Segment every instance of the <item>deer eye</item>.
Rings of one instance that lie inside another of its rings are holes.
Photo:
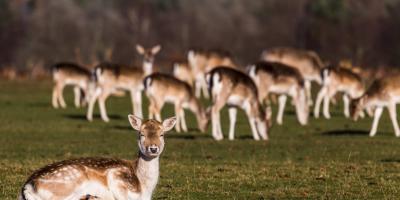
[[[160,137],[164,137],[164,134],[161,134]]]
[[[140,133],[140,137],[144,137],[145,135],[142,133]]]

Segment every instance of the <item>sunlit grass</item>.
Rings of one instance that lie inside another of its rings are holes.
[[[252,140],[247,120],[240,111],[235,141],[213,141],[209,132],[205,134],[197,132],[193,115],[188,114],[188,124],[192,131],[183,135],[173,132],[166,137],[166,148],[161,159],[161,177],[153,199],[321,199],[396,199],[400,194],[400,140],[394,137],[392,127],[386,112],[382,117],[377,136],[373,139],[367,136],[372,119],[364,119],[356,123],[344,118],[340,106],[332,106],[332,120],[310,118],[310,125],[303,127],[298,124],[291,108],[287,109],[283,126],[274,125],[268,142],[257,142]],[[113,117],[110,123],[104,123],[98,117],[92,122],[87,122],[84,118],[86,110],[73,108],[71,90],[65,91],[69,108],[56,110],[50,107],[51,82],[0,82],[0,199],[16,199],[21,185],[32,171],[50,162],[76,157],[89,156],[104,156],[134,159],[137,153],[136,134],[130,127],[127,120],[127,114],[132,112],[129,97],[113,97],[107,102],[109,114]],[[224,132],[227,137],[228,119],[226,109],[222,116]],[[167,106],[164,110],[164,118],[172,114],[172,106]]]

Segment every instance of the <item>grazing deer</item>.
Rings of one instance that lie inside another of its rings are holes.
[[[360,76],[354,73],[350,70],[345,68],[339,67],[326,67],[321,71],[322,79],[322,87],[318,93],[314,110],[314,115],[317,119],[319,117],[320,107],[323,99],[323,113],[326,119],[330,119],[329,105],[331,98],[335,96],[339,92],[343,92],[344,114],[346,117],[350,117],[350,113],[349,108],[350,104],[350,100],[358,98],[363,94],[365,90],[363,82]]]
[[[59,63],[52,66],[52,74],[55,84],[53,88],[52,97],[52,104],[54,108],[58,108],[60,105],[62,108],[66,108],[66,104],[63,95],[63,90],[65,86],[70,85],[74,86],[74,102],[76,107],[80,107],[82,102],[82,93],[84,94],[87,100],[88,95],[87,91],[88,91],[89,84],[91,80],[91,72],[88,70],[78,65],[73,63],[69,63],[65,62],[66,63]]]
[[[188,53],[188,62],[192,68],[195,80],[195,91],[196,97],[200,98],[202,92],[204,97],[208,99],[209,95],[207,89],[207,84],[205,78],[205,74],[214,68],[218,66],[225,66],[235,68],[235,65],[232,58],[230,54],[224,51],[218,50],[202,51],[204,50],[190,50]]]
[[[269,108],[266,116],[264,113],[258,100],[258,96],[257,87],[250,77],[239,71],[231,68],[220,66],[222,67],[216,67],[207,74],[207,80],[209,85],[210,93],[212,97],[213,103],[211,110],[212,132],[212,136],[217,140],[223,140],[223,135],[220,120],[220,112],[224,105],[229,105],[229,111],[230,124],[229,135],[229,139],[233,141],[236,119],[237,107],[242,108],[246,113],[249,120],[254,140],[259,140],[261,135],[261,139],[268,140],[268,124],[270,111]]]
[[[157,120],[161,121],[161,111],[163,106],[166,102],[174,104],[175,110],[175,114],[177,117],[177,126],[175,126],[177,132],[181,132],[181,127],[184,132],[188,131],[185,118],[184,108],[188,108],[190,110],[195,114],[198,124],[199,129],[203,132],[205,132],[207,128],[208,122],[208,118],[205,110],[198,100],[195,96],[190,85],[172,76],[164,74],[158,73],[154,73],[144,78],[144,83],[145,91],[150,102],[149,109],[149,118],[151,119],[155,116]]]
[[[176,122],[176,118],[172,117],[165,120],[161,123],[155,120],[144,120],[132,115],[128,116],[131,126],[138,131],[138,143],[139,149],[138,158],[132,161],[108,158],[85,158],[66,160],[48,165],[38,170],[31,175],[22,187],[19,200],[55,200],[102,199],[150,200],[159,178],[159,157],[164,148],[164,134],[172,129]]]
[[[153,67],[155,55],[161,50],[161,46],[159,45],[157,45],[151,48],[147,49],[146,49],[140,45],[136,45],[136,49],[139,54],[143,56],[143,70],[146,76],[151,74],[153,71]]]
[[[194,83],[194,75],[192,70],[193,69],[189,67],[188,63],[184,62],[175,62],[173,65],[173,75],[178,79],[187,83],[192,87],[193,87]]]
[[[97,80],[97,88],[89,102],[87,118],[91,122],[93,118],[93,110],[96,100],[98,99],[101,117],[105,123],[109,121],[106,110],[105,103],[110,94],[116,93],[119,90],[125,90],[130,92],[132,105],[133,105],[133,113],[137,116],[142,117],[142,96],[141,92],[143,89],[142,83],[145,76],[151,74],[153,69],[154,56],[160,51],[161,47],[159,44],[154,47],[149,49],[144,49],[141,45],[137,45],[136,48],[139,54],[143,55],[143,68],[141,69],[124,65],[109,63],[102,63],[95,67],[95,73]]]
[[[268,50],[264,51],[261,56],[262,60],[273,62],[279,62],[298,69],[302,75],[305,81],[304,83],[305,85],[307,97],[309,105],[312,105],[311,82],[314,81],[321,85],[322,81],[320,75],[320,71],[324,65],[319,56],[315,52],[291,48],[279,47]]]
[[[400,137],[400,131],[397,119],[396,104],[400,102],[400,85],[399,81],[400,77],[400,74],[396,73],[395,74],[389,75],[381,79],[375,80],[372,84],[361,97],[352,100],[350,104],[350,113],[352,117],[355,121],[361,116],[364,109],[369,109],[374,108],[374,117],[372,127],[369,134],[372,138],[376,134],[379,121],[382,114],[384,108],[387,107],[394,129],[396,137]]]
[[[283,115],[286,102],[288,96],[292,97],[293,99],[296,110],[297,118],[301,125],[306,125],[308,120],[308,115],[309,115],[306,95],[304,85],[304,80],[300,72],[296,69],[280,63],[265,62],[263,61],[250,66],[249,73],[250,76],[258,87],[259,99],[261,103],[267,101],[270,94],[275,94],[279,95],[278,101],[279,103],[279,107],[277,117],[277,123],[281,125],[283,121]]]

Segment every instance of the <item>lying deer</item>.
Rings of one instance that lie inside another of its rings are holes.
[[[220,120],[220,111],[225,105],[229,105],[230,130],[229,128],[229,139],[233,141],[236,119],[237,107],[242,108],[246,113],[249,120],[254,140],[259,140],[261,135],[261,139],[268,140],[268,124],[270,112],[264,113],[258,100],[258,96],[257,87],[250,77],[240,71],[230,68],[221,66],[213,69],[207,75],[207,79],[213,102],[211,110],[212,132],[212,136],[217,140],[223,140],[223,135]]]
[[[317,97],[315,106],[314,111],[314,115],[317,119],[319,117],[320,107],[323,99],[323,113],[326,119],[330,119],[329,104],[331,99],[339,92],[343,93],[344,111],[344,115],[348,117],[350,116],[349,105],[351,99],[355,99],[360,97],[365,91],[364,85],[362,80],[360,76],[354,73],[350,70],[345,68],[339,67],[326,67],[321,72],[323,82],[322,83],[322,87],[319,92]]]
[[[381,79],[375,80],[372,84],[362,96],[358,98],[351,101],[350,106],[350,113],[352,117],[355,121],[361,116],[364,109],[368,109],[375,108],[374,117],[372,127],[369,134],[372,138],[376,134],[379,121],[382,114],[384,108],[387,107],[394,129],[396,137],[400,137],[400,131],[397,119],[396,104],[400,102],[400,85],[399,81],[400,77],[400,74],[393,74]]]
[[[163,106],[166,102],[174,104],[175,110],[175,114],[177,117],[177,126],[175,126],[177,132],[181,132],[181,127],[184,132],[188,131],[185,118],[184,108],[188,108],[190,110],[195,114],[198,123],[199,129],[203,132],[205,132],[207,128],[208,120],[205,109],[203,107],[195,96],[190,85],[172,76],[164,74],[158,73],[153,73],[152,75],[148,76],[144,79],[144,83],[145,91],[150,102],[149,109],[149,118],[151,119],[155,116],[157,120],[161,121],[161,111]]]
[[[161,123],[154,120],[144,120],[132,115],[128,116],[131,126],[138,131],[138,141],[139,149],[138,158],[132,161],[108,158],[83,158],[67,160],[48,165],[34,172],[25,183],[22,188],[19,199],[22,200],[67,200],[90,199],[109,199],[150,200],[159,178],[159,157],[164,148],[164,134],[172,129],[176,122],[176,118],[172,117],[165,120]]]
[[[76,107],[80,107],[83,103],[82,95],[85,95],[87,101],[87,93],[89,84],[91,80],[91,72],[83,67],[73,63],[63,62],[65,63],[59,63],[52,66],[52,73],[54,84],[52,95],[52,106],[57,109],[60,105],[62,108],[66,108],[66,104],[63,95],[63,90],[65,86],[70,85],[74,86],[74,102]]]
[[[143,57],[143,69],[124,65],[109,63],[102,63],[95,67],[95,73],[97,80],[97,88],[95,93],[90,100],[89,103],[87,115],[87,119],[91,121],[93,117],[93,110],[95,102],[98,100],[102,120],[108,123],[109,119],[106,110],[105,103],[108,97],[117,90],[125,90],[130,92],[133,109],[133,113],[137,116],[142,117],[142,93],[143,87],[142,83],[145,76],[152,73],[155,54],[158,53],[161,47],[158,45],[149,49],[142,49],[144,48],[138,44],[137,50]]]
[[[280,63],[263,62],[263,61],[250,66],[249,73],[250,76],[258,87],[259,97],[261,103],[267,101],[270,94],[275,94],[279,95],[278,101],[279,103],[279,107],[277,117],[277,123],[282,125],[283,119],[283,115],[286,102],[288,96],[292,97],[295,105],[297,118],[301,125],[306,125],[308,120],[308,108],[304,85],[304,80],[300,72],[296,69]]]
[[[207,84],[205,78],[205,74],[210,71],[214,68],[218,66],[225,66],[235,68],[236,66],[233,61],[232,56],[228,53],[224,51],[218,50],[211,50],[207,51],[199,50],[190,50],[188,53],[188,62],[192,68],[195,80],[195,91],[196,97],[200,98],[202,92],[205,98],[210,98],[207,89]]]
[[[321,81],[320,72],[324,65],[319,56],[315,52],[297,49],[293,48],[279,47],[264,51],[261,56],[262,60],[273,62],[279,62],[295,68],[299,70],[303,77],[305,81],[304,83],[306,90],[307,97],[309,105],[312,105],[311,82],[314,81],[321,85],[322,79]]]

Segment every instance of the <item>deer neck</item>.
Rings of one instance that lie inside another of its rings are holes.
[[[136,174],[141,184],[142,189],[146,194],[146,192],[151,194],[151,193],[154,189],[158,181],[159,175],[159,157],[148,157],[144,155],[140,152],[139,155],[137,162]]]
[[[143,69],[146,76],[151,74],[153,71],[153,63],[148,61],[143,61]]]

